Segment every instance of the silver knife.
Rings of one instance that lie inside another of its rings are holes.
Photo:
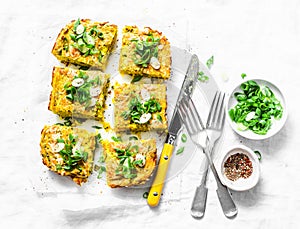
[[[170,161],[174,148],[175,143],[179,132],[182,126],[182,122],[178,110],[178,104],[181,99],[185,94],[191,96],[194,90],[195,84],[198,77],[199,67],[199,61],[197,55],[192,55],[182,86],[180,91],[171,121],[169,126],[168,133],[162,152],[160,156],[158,167],[155,178],[150,189],[149,194],[147,200],[149,206],[154,207],[158,205],[160,200],[166,176]]]

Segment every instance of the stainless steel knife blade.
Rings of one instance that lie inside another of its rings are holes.
[[[174,144],[173,140],[174,141],[175,141],[178,133],[182,126],[182,122],[180,117],[178,113],[178,105],[184,95],[188,95],[191,96],[194,90],[199,70],[199,60],[196,54],[192,55],[189,64],[185,77],[184,81],[183,81],[181,89],[178,96],[176,106],[174,110],[173,116],[170,123],[169,130],[169,134],[167,138],[167,142],[170,144]],[[168,141],[170,140],[171,142]]]
[[[166,140],[162,152],[160,156],[158,167],[155,178],[152,184],[147,200],[149,206],[154,207],[158,205],[164,184],[169,165],[172,154],[174,149],[174,145],[178,134],[183,124],[180,117],[178,109],[180,101],[184,95],[189,95],[191,96],[194,90],[195,84],[197,79],[199,68],[199,61],[197,55],[192,55],[189,64],[181,89],[179,93],[174,111],[173,116],[170,123]]]

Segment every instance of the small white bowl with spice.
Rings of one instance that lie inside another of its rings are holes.
[[[258,182],[260,174],[260,167],[258,157],[253,150],[243,145],[236,145],[227,150],[222,160],[221,159],[220,172],[221,170],[220,178],[223,184],[224,184],[229,188],[236,191],[245,191],[250,189],[254,187]]]

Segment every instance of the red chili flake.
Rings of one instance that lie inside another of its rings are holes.
[[[234,181],[238,180],[239,178],[243,178],[245,179],[251,176],[253,169],[252,163],[248,156],[242,153],[237,153],[232,155],[226,160],[225,164],[224,162],[225,173],[226,177],[231,180]]]

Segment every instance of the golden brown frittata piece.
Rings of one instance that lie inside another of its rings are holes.
[[[155,139],[151,139],[147,140],[141,140],[125,142],[113,142],[106,140],[102,141],[106,166],[106,175],[108,187],[109,186],[113,188],[120,187],[126,187],[130,186],[143,184],[149,179],[153,172],[155,168],[157,155],[156,154],[156,143]]]
[[[54,46],[52,50],[53,55],[60,61],[79,65],[84,66],[95,67],[104,70],[106,66],[108,58],[113,48],[117,38],[117,26],[106,22],[102,23],[98,22],[93,22],[88,19],[77,19],[79,20],[74,20],[70,23],[66,25],[66,27],[62,29],[57,38]]]
[[[148,27],[145,27],[144,30],[140,30],[135,26],[124,26],[123,31],[122,45],[119,64],[119,71],[126,74],[133,75],[145,75],[149,77],[153,77],[167,79],[170,77],[171,65],[171,57],[170,44],[168,40],[162,33],[152,29]]]
[[[114,125],[115,131],[120,132],[131,130],[131,131],[136,132],[152,130],[167,130],[167,124],[166,109],[167,105],[166,96],[166,86],[163,84],[120,84],[116,83],[114,87],[114,103],[115,107],[114,114]]]
[[[73,117],[90,119],[103,120],[103,113],[105,105],[105,101],[109,84],[109,75],[105,74],[100,71],[90,71],[76,70],[71,68],[55,67],[54,66],[52,74],[52,85],[53,89],[50,96],[49,109],[63,118],[69,117]]]
[[[41,139],[40,143],[42,159],[44,164],[51,170],[62,176],[67,176],[71,177],[73,181],[79,185],[87,181],[88,178],[91,173],[93,164],[94,152],[96,145],[95,135],[83,129],[74,128],[65,126],[55,125],[50,126],[45,126],[41,133]]]

